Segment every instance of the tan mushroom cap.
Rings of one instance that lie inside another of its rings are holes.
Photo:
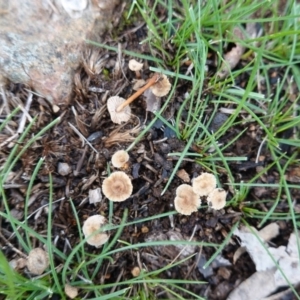
[[[119,202],[124,201],[128,198],[129,198],[132,193],[133,188],[131,180],[128,175],[124,172],[120,171],[116,171],[118,172],[114,172],[108,177],[104,180],[102,186],[102,190],[104,194],[109,200]]]
[[[208,195],[207,200],[210,204],[213,209],[218,210],[219,210],[225,207],[226,203],[226,200],[227,192],[223,189],[216,188]]]
[[[207,196],[210,192],[216,188],[217,182],[216,178],[213,174],[209,173],[202,173],[201,175],[193,179],[192,185],[194,192],[200,196]]]
[[[49,258],[47,252],[40,248],[33,248],[29,253],[27,260],[27,267],[30,273],[37,275],[41,275],[46,269],[49,265]]]
[[[130,59],[132,60],[129,60],[128,66],[130,70],[135,71],[140,71],[142,69],[143,65],[143,63],[140,63],[134,59]]]
[[[85,238],[90,237],[87,239],[87,243],[98,248],[107,242],[109,238],[108,234],[104,233],[105,232],[100,232],[91,236],[90,235],[101,228],[105,223],[106,225],[106,218],[101,215],[93,215],[86,219],[86,220],[83,225],[82,230],[85,237]]]
[[[158,97],[162,97],[168,94],[171,88],[171,84],[168,79],[166,75],[162,74],[160,74],[160,77],[158,81],[153,85],[150,88],[153,94]]]
[[[129,157],[128,153],[124,150],[120,150],[116,152],[115,152],[112,157],[111,161],[113,166],[117,168],[121,168],[129,161]]]
[[[118,96],[112,96],[114,97],[110,97],[107,101],[107,106],[112,122],[117,123],[115,124],[120,124],[123,122],[127,122],[130,118],[131,114],[131,110],[129,106],[124,107],[120,112],[117,112],[116,110],[124,101],[125,103],[125,99]]]
[[[77,297],[78,295],[78,288],[70,285],[68,284],[66,284],[64,288],[65,293],[69,298],[73,299]]]
[[[131,275],[132,273],[133,277],[138,277],[140,275],[141,271],[139,267],[137,266],[136,266],[131,270]]]
[[[176,191],[176,196],[174,202],[175,209],[180,213],[186,215],[191,215],[191,213],[197,211],[201,204],[201,201],[199,195],[195,194],[191,186],[187,184],[183,184],[179,186],[178,187]]]

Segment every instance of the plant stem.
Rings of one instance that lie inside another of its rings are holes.
[[[160,75],[159,73],[155,73],[148,81],[147,83],[132,95],[124,102],[117,107],[116,112],[120,112],[121,111],[128,105],[132,102],[138,97],[146,90],[150,87],[152,86],[159,81],[160,77]]]

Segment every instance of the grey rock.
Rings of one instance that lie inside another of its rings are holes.
[[[81,11],[79,17],[73,18],[64,9],[59,0],[26,0],[22,1],[14,0],[0,0],[0,78],[3,83],[7,79],[13,82],[27,84],[53,104],[59,105],[68,103],[72,89],[73,77],[76,69],[79,65],[86,39],[101,41],[101,36],[110,25],[112,21],[112,13],[119,0],[104,1],[104,0],[89,1],[85,9]]]

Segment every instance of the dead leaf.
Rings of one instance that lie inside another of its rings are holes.
[[[181,169],[177,171],[176,174],[179,178],[185,182],[190,182],[190,177],[188,173],[183,169]]]
[[[246,252],[246,248],[244,247],[239,247],[235,252],[233,256],[233,264],[237,263],[236,262],[241,256],[243,254]]]
[[[217,72],[217,76],[221,79],[225,78],[229,74],[232,69],[234,69],[240,60],[245,50],[245,47],[238,43],[238,40],[235,47],[234,47],[228,52],[224,55],[224,60],[219,71]],[[238,39],[243,41],[244,37],[243,33],[239,27],[235,27],[232,34],[233,36],[238,38]]]
[[[267,296],[276,290],[276,286],[274,278],[274,270],[265,271],[257,272],[252,275],[244,281],[229,294],[227,300],[252,300],[254,299],[259,300]]]
[[[266,242],[267,242],[279,235],[279,225],[276,223],[271,223],[269,224],[259,231],[259,236]]]
[[[88,178],[85,182],[81,189],[81,191],[83,191],[87,189],[98,177],[98,173],[97,173],[93,175]]]
[[[299,183],[300,181],[300,167],[298,166],[299,167],[292,168],[289,170],[285,176],[285,179],[290,182],[295,183]]]
[[[134,83],[132,89],[136,91],[140,89],[140,88],[146,84],[146,81],[143,79],[137,79],[139,80],[134,80]]]
[[[161,99],[160,97],[156,97],[152,92],[151,89],[147,89],[143,94],[145,97],[146,106],[146,110],[155,113],[153,112],[157,112],[160,109],[161,105]]]

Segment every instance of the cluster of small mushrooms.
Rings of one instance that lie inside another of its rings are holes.
[[[112,122],[119,124],[123,122],[127,122],[130,118],[131,114],[131,109],[129,105],[131,103],[141,95],[145,92],[150,90],[150,93],[152,93],[157,97],[162,97],[168,94],[171,88],[171,85],[166,75],[158,73],[154,73],[146,83],[141,77],[140,71],[144,65],[136,61],[135,59],[130,60],[128,65],[130,70],[135,71],[137,80],[133,88],[137,91],[127,99],[118,96],[114,96],[110,97],[107,101],[107,108],[109,112]]]
[[[187,184],[183,184],[178,187],[176,191],[176,197],[174,201],[174,205],[176,210],[180,213],[186,215],[191,215],[191,213],[197,211],[201,204],[201,198],[206,198],[209,205],[212,209],[219,210],[223,208],[226,204],[226,198],[227,194],[225,190],[216,188],[217,182],[216,178],[213,174],[207,173],[202,173],[201,175],[193,179],[192,186]]]
[[[130,197],[132,193],[133,189],[132,183],[130,177],[123,171],[115,171],[105,178],[102,184],[102,191],[105,196],[110,200],[115,202],[119,202],[124,201]],[[98,248],[105,243],[106,243],[109,238],[108,234],[100,231],[106,223],[106,218],[101,215],[93,215],[86,220],[83,225],[82,229],[84,234],[87,239],[87,243]],[[128,153],[124,150],[120,150],[115,152],[111,160],[113,166],[118,169],[125,170],[128,168],[129,161],[129,157]]]
[[[191,215],[191,213],[197,211],[201,204],[201,198],[205,198],[212,209],[218,210],[223,208],[226,204],[226,198],[227,194],[225,190],[216,188],[217,182],[216,178],[213,174],[207,173],[203,173],[194,179],[192,185],[184,184],[179,186],[176,191],[176,196],[174,202],[175,209],[180,213],[186,215]],[[116,202],[124,201],[131,196],[133,188],[130,177],[123,171],[115,171],[105,178],[102,185],[103,194],[110,200]],[[87,243],[98,248],[109,240],[109,235],[101,230],[106,223],[106,219],[101,215],[93,215],[86,220],[83,225],[83,233],[87,239]],[[129,154],[124,150],[120,150],[115,152],[111,160],[113,166],[122,170],[128,169],[129,163]]]
[[[176,191],[176,197],[174,201],[175,208],[180,214],[189,215],[193,212],[197,211],[201,204],[201,197],[205,197],[208,202],[213,209],[220,209],[224,207],[226,203],[226,191],[216,188],[216,179],[214,175],[208,173],[204,173],[194,179],[192,186],[185,184],[180,185]],[[154,73],[147,82],[141,79],[140,71],[144,65],[134,60],[130,60],[128,65],[130,69],[136,73],[136,83],[134,89],[137,91],[127,99],[116,96],[110,97],[107,101],[107,107],[113,122],[119,124],[130,120],[131,110],[129,104],[131,103],[146,91],[149,91],[157,97],[163,97],[170,91],[171,85],[168,79],[164,74]],[[124,171],[129,167],[129,156],[127,152],[123,150],[118,150],[112,157],[111,162],[114,167],[121,170],[112,173],[103,181],[102,188],[103,194],[110,200],[116,202],[124,201],[131,196],[133,188],[130,177]],[[87,243],[98,248],[109,240],[109,236],[103,228],[106,223],[106,219],[101,215],[93,215],[86,220],[83,225],[83,230]],[[101,194],[100,188],[94,191],[96,195]]]

